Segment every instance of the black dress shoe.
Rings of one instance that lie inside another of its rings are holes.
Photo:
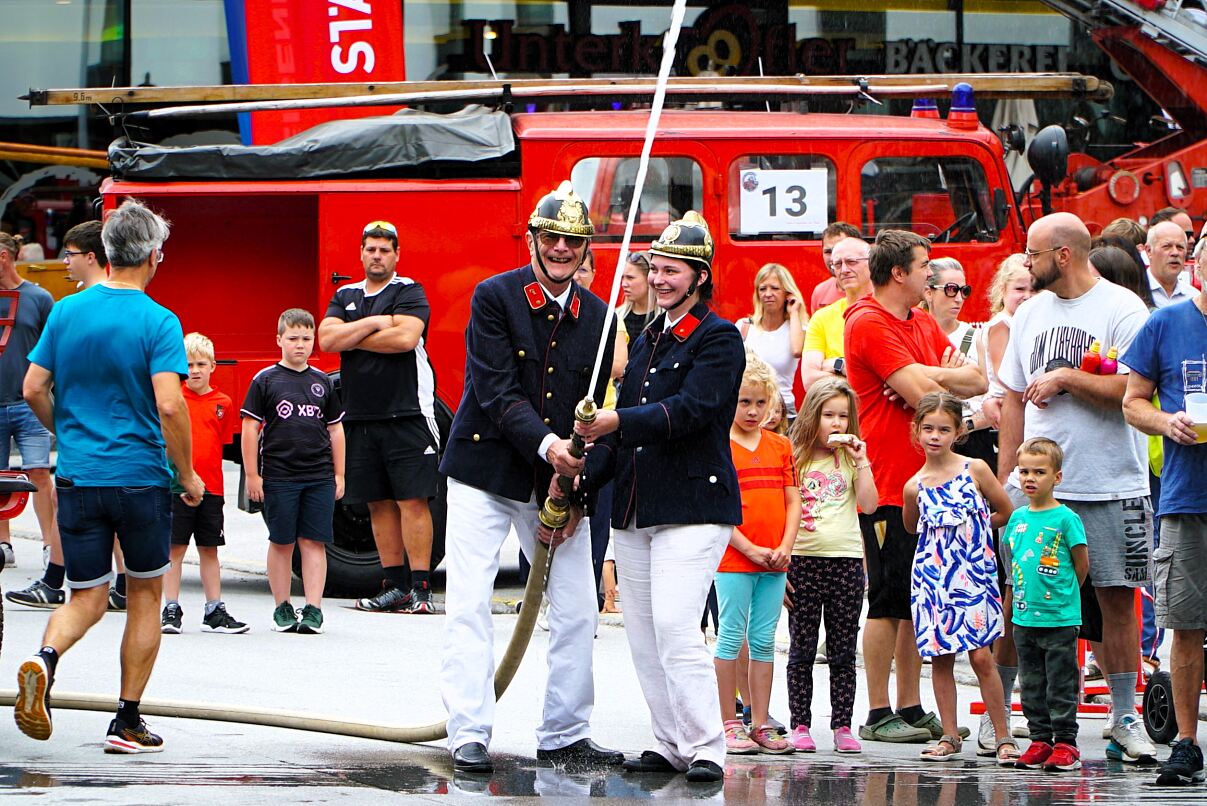
[[[623,753],[601,747],[587,737],[564,747],[551,750],[537,750],[537,760],[559,766],[574,765],[608,766],[619,765],[625,761]]]
[[[474,742],[459,746],[452,754],[454,770],[465,772],[488,773],[493,772],[493,766],[484,745],[480,743]]]
[[[720,766],[713,762],[705,760],[698,760],[692,762],[686,773],[686,778],[689,782],[700,783],[709,783],[722,781],[724,776],[723,770]]]
[[[648,750],[642,752],[638,758],[625,760],[622,766],[625,771],[641,773],[677,773],[678,771],[667,759],[655,751]]]

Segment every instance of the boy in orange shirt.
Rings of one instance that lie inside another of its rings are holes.
[[[181,634],[183,612],[178,600],[180,594],[182,562],[191,538],[195,538],[200,562],[201,579],[206,600],[201,628],[203,632],[234,634],[248,632],[249,626],[231,617],[221,599],[220,566],[217,551],[225,543],[223,526],[224,482],[222,467],[222,453],[225,440],[224,419],[231,414],[233,402],[228,396],[210,385],[210,379],[216,365],[212,340],[195,331],[184,337],[189,376],[181,388],[189,410],[192,438],[194,468],[205,484],[205,494],[199,507],[188,507],[178,495],[173,497],[171,536],[171,568],[165,577],[164,592],[166,603],[162,613],[161,630],[164,634]]]
[[[718,569],[716,584],[719,603],[719,629],[714,658],[728,754],[791,753],[794,749],[769,723],[768,708],[772,681],[775,631],[786,588],[786,574],[801,515],[800,489],[791,444],[787,438],[762,428],[772,395],[779,395],[774,371],[747,349],[747,361],[729,439],[742,497],[742,525],[735,528]],[[752,725],[748,734],[742,721],[728,714],[736,684],[739,651],[744,640],[748,643]]]

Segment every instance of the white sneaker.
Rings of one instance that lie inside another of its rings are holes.
[[[996,755],[996,735],[991,721],[989,715],[986,713],[981,716],[978,730],[976,756],[991,757]]]
[[[1011,735],[1015,738],[1019,738],[1030,739],[1030,735],[1029,725],[1025,718],[1014,718],[1012,717],[1010,721],[1011,729]]]
[[[16,563],[16,559],[11,544],[7,542],[0,542],[0,568],[7,567],[15,567]]]
[[[1107,758],[1128,762],[1149,761],[1155,760],[1156,749],[1145,733],[1142,722],[1135,714],[1124,714],[1118,721],[1111,733],[1111,741],[1106,750]]]
[[[1101,735],[1103,739],[1111,740],[1112,736],[1112,732],[1114,725],[1114,717],[1113,710],[1109,710],[1106,714],[1104,725]]]

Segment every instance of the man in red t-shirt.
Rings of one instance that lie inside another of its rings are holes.
[[[943,735],[937,717],[921,710],[919,684],[921,663],[914,636],[910,608],[910,582],[917,537],[907,532],[902,520],[902,493],[905,483],[922,466],[923,458],[910,439],[913,408],[926,393],[947,391],[964,398],[985,392],[987,383],[976,364],[966,364],[931,315],[916,308],[930,280],[928,240],[910,232],[885,229],[879,233],[868,257],[873,293],[851,305],[845,313],[844,341],[847,377],[859,399],[859,419],[880,497],[878,510],[860,516],[868,578],[869,607],[863,645],[870,711],[867,723],[860,728],[860,736],[868,741],[921,742]],[[887,683],[895,653],[897,662],[897,713],[891,710]]]

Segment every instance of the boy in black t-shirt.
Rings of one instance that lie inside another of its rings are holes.
[[[279,319],[277,342],[282,350],[282,361],[259,372],[251,382],[242,410],[242,450],[249,500],[262,503],[270,541],[267,563],[270,588],[275,602],[273,631],[313,634],[322,632],[321,599],[326,577],[326,544],[333,542],[332,521],[335,503],[344,493],[344,435],[341,420],[345,414],[328,375],[307,365],[314,346],[315,326],[312,314],[300,309],[286,310]],[[294,543],[299,544],[306,606],[297,614],[290,601],[291,567]]]

